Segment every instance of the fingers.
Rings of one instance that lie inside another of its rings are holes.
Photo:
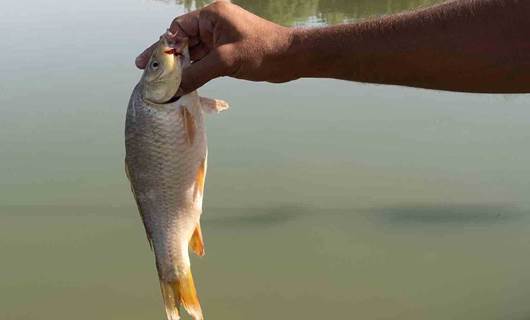
[[[135,59],[135,63],[138,68],[140,69],[144,69],[147,64],[149,60],[153,50],[158,42],[157,42],[153,44],[145,50]]]
[[[181,16],[174,19],[171,24],[169,30],[174,33],[180,33],[190,38],[199,38],[199,17],[200,11],[196,10]]]
[[[213,50],[202,59],[195,62],[183,71],[182,81],[177,95],[182,95],[193,91],[215,78],[222,76],[229,75],[235,66],[235,58],[233,54],[233,50],[230,45],[224,45]]]
[[[195,50],[196,54],[191,54],[197,56],[197,59],[201,59],[207,52],[204,46],[206,45],[211,49],[213,46],[213,31],[219,8],[224,5],[229,4],[227,1],[218,0],[202,9],[199,9],[188,13],[174,19],[169,28],[170,31],[178,36],[182,36],[188,38],[188,44],[191,51],[195,46],[201,50]],[[147,49],[143,51],[136,59],[135,63],[138,68],[143,69],[147,64],[154,45],[152,45]]]
[[[196,61],[201,59],[205,57],[208,53],[211,50],[203,44],[200,44],[194,47],[190,47],[189,52],[190,50],[190,57],[192,61]]]
[[[174,33],[178,36],[183,36],[189,38],[189,46],[193,47],[199,44],[199,11],[197,10],[176,18],[175,18],[171,24],[169,30]],[[135,62],[136,66],[140,69],[144,69],[148,62],[156,43],[153,43],[150,47],[146,49],[136,58]]]

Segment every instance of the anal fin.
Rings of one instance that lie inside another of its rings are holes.
[[[190,241],[189,244],[190,247],[197,256],[204,256],[205,254],[205,249],[204,242],[201,229],[200,222],[199,222],[196,227],[194,231]]]

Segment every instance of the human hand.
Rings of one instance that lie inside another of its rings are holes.
[[[291,29],[276,24],[261,18],[237,6],[226,1],[217,1],[201,9],[189,13],[174,19],[169,29],[174,33],[188,38],[190,54],[193,63],[183,71],[181,86],[177,95],[182,95],[195,90],[209,81],[217,77],[226,76],[255,81],[284,82],[297,78],[294,73],[290,73],[286,55],[290,47],[292,35]],[[151,54],[152,46],[140,54],[136,60],[137,67],[141,69],[145,68]]]

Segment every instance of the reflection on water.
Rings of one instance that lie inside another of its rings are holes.
[[[511,206],[477,204],[459,205],[412,205],[414,204],[389,207],[377,208],[369,210],[371,216],[383,222],[394,225],[413,226],[420,224],[425,225],[434,225],[438,226],[447,224],[460,226],[482,224],[493,224],[509,222],[513,222],[523,218],[528,217],[528,212]]]
[[[382,226],[363,211],[274,206],[269,208],[209,208],[203,224],[207,254],[204,258],[193,258],[193,267],[206,317],[218,319],[315,319],[343,318],[411,320],[499,320],[526,320],[530,314],[527,298],[530,293],[529,259],[530,242],[523,236],[528,230],[518,219],[512,223],[489,223],[485,228],[476,212],[489,210],[473,206],[445,211],[436,207],[383,209],[381,215],[399,215],[406,220]],[[3,260],[0,276],[0,318],[8,320],[45,320],[70,319],[73,313],[78,320],[108,319],[163,319],[153,259],[134,207],[42,207],[12,206],[0,208],[0,238]],[[425,226],[415,226],[417,217],[426,214],[449,216],[449,220],[458,221],[455,211],[479,222],[480,228],[462,228],[457,222],[420,221],[442,229],[425,231]],[[490,214],[507,209],[493,208]]]
[[[309,213],[309,210],[305,210],[301,208],[290,206],[277,206],[279,207],[263,208],[233,208],[229,209],[223,208],[213,208],[209,211],[216,213],[203,217],[203,221],[207,224],[213,227],[222,227],[247,228],[252,227],[257,228],[270,227],[279,225],[296,220],[297,218],[301,218]]]
[[[286,25],[291,25],[296,23],[311,22],[323,22],[332,24],[377,15],[387,14],[426,6],[441,2],[444,0],[256,0],[234,0],[233,2],[243,7],[248,10],[268,19]],[[206,0],[177,0],[177,3],[182,4],[189,10],[203,6],[211,2]]]

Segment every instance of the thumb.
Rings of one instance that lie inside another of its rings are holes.
[[[195,90],[202,86],[211,80],[222,76],[229,75],[234,68],[236,59],[233,48],[229,45],[223,45],[211,51],[201,59],[196,61],[183,70],[182,81],[177,95],[181,95],[186,94]]]

